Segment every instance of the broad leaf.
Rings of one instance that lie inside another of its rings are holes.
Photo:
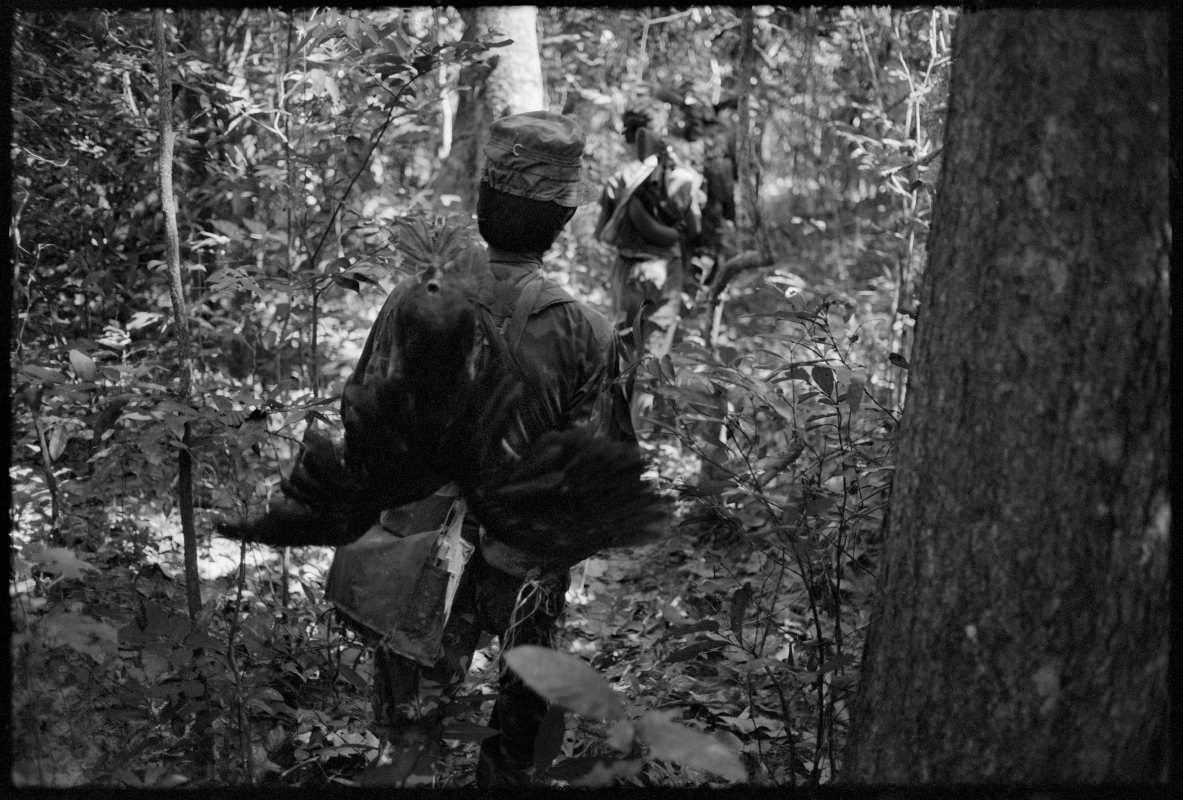
[[[744,616],[748,606],[753,598],[753,594],[750,581],[734,592],[730,606],[730,622],[733,633],[737,636],[741,636]]]
[[[466,721],[455,721],[445,727],[441,735],[443,739],[462,741],[480,742],[498,733],[496,729],[491,728]]]
[[[529,687],[547,700],[588,718],[612,721],[625,718],[625,711],[616,694],[595,669],[577,657],[541,647],[527,645],[514,648],[503,655],[507,665],[516,672]]]
[[[64,425],[55,425],[52,429],[49,437],[47,454],[51,462],[56,462],[63,453],[69,438]]]
[[[636,728],[631,721],[626,719],[617,721],[608,726],[606,733],[605,743],[616,750],[627,753],[631,750],[636,739]]]
[[[738,755],[717,739],[672,721],[675,712],[654,711],[647,713],[636,722],[639,736],[648,746],[652,757],[676,763],[689,768],[710,772],[733,781],[742,782],[747,781],[747,773]]]
[[[689,660],[702,653],[720,649],[728,645],[728,642],[711,640],[712,641],[701,641],[676,650],[659,663],[666,664],[671,664]]]
[[[610,786],[618,780],[626,780],[639,774],[644,765],[644,760],[640,758],[608,762],[597,762],[590,771],[580,778],[571,781],[571,785],[577,787],[597,787]]]
[[[824,367],[814,367],[811,371],[812,376],[817,386],[828,396],[832,396],[834,389],[834,374],[831,369]]]
[[[63,579],[73,579],[82,580],[84,571],[100,571],[95,567],[80,559],[70,550],[64,548],[52,547],[28,556],[28,560],[32,563],[40,563],[44,571]]]
[[[115,655],[118,647],[118,633],[114,628],[93,618],[72,612],[67,612],[48,617],[42,624],[42,632],[51,640],[55,640],[81,653],[88,655],[98,663],[103,663],[107,657]]]
[[[346,277],[342,275],[333,275],[332,278],[333,282],[342,287],[360,293],[360,285],[358,281],[352,278]]]
[[[75,374],[81,381],[90,382],[97,380],[98,374],[95,362],[86,354],[73,348],[69,353],[70,362]]]
[[[21,370],[26,374],[32,377],[52,383],[64,383],[68,380],[65,375],[59,372],[34,365],[25,365]]]

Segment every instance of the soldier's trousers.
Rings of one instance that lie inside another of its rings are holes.
[[[618,327],[622,340],[638,355],[650,355],[660,358],[668,352],[672,343],[681,307],[680,292],[671,292],[666,286],[671,258],[634,259],[618,255],[613,271],[613,297]],[[642,331],[633,330],[639,318]]]
[[[378,649],[375,677],[376,715],[394,734],[391,739],[411,741],[432,740],[432,752],[438,751],[438,710],[461,686],[482,632],[499,636],[502,652],[520,644],[553,647],[569,581],[567,573],[518,578],[486,564],[478,551],[471,558],[457,592],[443,641],[444,658],[431,669],[422,669],[402,657]],[[499,692],[488,726],[500,732],[482,742],[477,770],[477,786],[527,785],[531,780],[535,739],[549,703],[526,686],[505,664],[500,665]]]

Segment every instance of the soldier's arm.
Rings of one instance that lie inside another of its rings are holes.
[[[681,238],[681,234],[677,228],[665,225],[648,212],[640,198],[633,196],[629,201],[627,211],[630,221],[641,236],[651,243],[663,248],[671,247],[679,242]]]

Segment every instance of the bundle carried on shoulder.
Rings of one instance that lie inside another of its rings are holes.
[[[390,569],[401,575],[400,585],[418,598],[435,598],[448,585],[447,568],[439,563],[441,531],[456,530],[454,507],[448,525],[433,524],[421,531],[405,531],[401,546],[371,531],[385,510],[421,501],[453,484],[464,509],[482,525],[482,537],[493,560],[499,551],[544,569],[564,569],[600,550],[649,542],[664,531],[668,503],[643,476],[645,464],[635,445],[612,441],[580,429],[562,430],[561,409],[530,392],[531,382],[496,354],[509,352],[503,339],[496,338],[477,370],[481,340],[502,336],[485,304],[503,290],[493,278],[484,249],[461,222],[409,220],[400,223],[398,248],[416,276],[393,293],[374,326],[391,325],[394,354],[383,363],[371,356],[363,381],[346,385],[343,404],[344,440],[341,446],[310,430],[290,475],[281,484],[285,497],[274,503],[266,514],[242,524],[221,523],[223,535],[277,546],[330,545],[344,547],[334,564],[332,599],[354,619],[384,620],[369,627],[387,638],[408,634],[407,654],[430,655],[439,625],[424,608],[418,623],[397,625],[378,606],[403,609],[388,590]]]

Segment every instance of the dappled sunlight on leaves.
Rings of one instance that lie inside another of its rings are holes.
[[[443,151],[460,139],[457,87],[504,42],[461,41],[464,22],[455,8],[205,12],[166,15],[175,71],[180,246],[193,344],[193,398],[177,402],[179,352],[165,275],[154,119],[157,112],[148,14],[139,11],[21,12],[14,19],[13,465],[14,783],[43,786],[310,785],[354,779],[383,737],[369,726],[373,654],[335,621],[323,591],[332,550],[249,548],[211,533],[214,520],[254,517],[275,497],[308,428],[340,437],[339,396],[388,291],[408,273],[394,221],[457,211],[455,199],[432,197]],[[600,554],[573,568],[558,653],[535,654],[530,678],[591,718],[551,719],[541,781],[550,785],[719,786],[747,780],[780,787],[828,781],[836,767],[871,598],[894,456],[943,129],[950,15],[939,9],[754,8],[753,137],[760,175],[759,232],[742,220],[729,247],[751,252],[761,238],[772,257],[721,279],[708,273],[721,254],[696,254],[677,333],[669,358],[638,364],[636,387],[654,398],[641,427],[646,474],[675,504],[669,532],[656,544]],[[601,185],[627,156],[620,114],[637,91],[692,98],[660,107],[672,141],[689,158],[706,159],[684,135],[708,106],[725,127],[735,125],[743,10],[703,6],[665,12],[566,6],[540,11],[537,25],[547,105],[577,119],[588,137],[583,167]],[[596,204],[580,207],[544,260],[545,275],[611,318],[614,250],[595,239]],[[437,786],[469,786],[502,662],[497,644],[475,652],[466,699],[449,712]],[[181,434],[189,430],[202,610],[188,620],[178,482]]]

